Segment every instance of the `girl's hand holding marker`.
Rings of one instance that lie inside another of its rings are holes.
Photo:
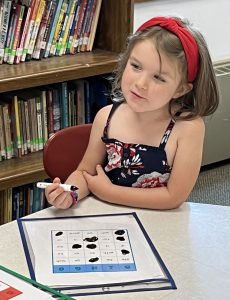
[[[60,182],[58,187],[60,187],[66,192],[70,192],[70,194],[72,198],[72,202],[70,206],[71,207],[75,204],[77,203],[78,197],[78,192],[77,194],[78,187],[77,187],[73,185],[67,184],[62,184]],[[55,183],[41,182],[37,182],[37,187],[39,188],[46,189],[48,187],[53,185]]]

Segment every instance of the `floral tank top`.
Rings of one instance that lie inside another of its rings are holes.
[[[161,140],[159,147],[141,144],[136,144],[126,143],[113,138],[108,138],[108,129],[112,115],[121,103],[114,103],[107,120],[107,123],[104,129],[102,140],[105,144],[107,154],[107,158],[104,169],[111,182],[118,185],[123,186],[142,188],[150,188],[166,186],[172,169],[168,166],[165,148],[167,142],[176,121],[171,120]]]

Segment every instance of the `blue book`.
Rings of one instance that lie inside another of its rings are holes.
[[[67,82],[62,82],[61,85],[61,128],[64,128],[69,126],[68,106],[68,89]]]
[[[54,19],[53,23],[51,27],[52,28],[49,36],[48,42],[47,42],[45,51],[43,57],[45,58],[49,56],[50,49],[52,44],[54,34],[57,24],[60,12],[62,6],[63,0],[59,0],[58,3],[56,10]]]

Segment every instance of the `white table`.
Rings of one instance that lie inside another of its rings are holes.
[[[78,206],[68,210],[58,210],[52,207],[31,215],[29,217],[41,217],[64,216],[113,213],[136,212],[141,221],[170,272],[177,286],[177,290],[139,292],[133,293],[77,297],[85,300],[92,299],[98,300],[123,299],[136,299],[193,300],[230,300],[230,207],[218,206],[205,204],[185,203],[178,209],[165,211],[156,211],[152,210],[131,208],[107,204],[92,197],[90,197],[78,203]],[[0,264],[24,275],[29,276],[26,260],[16,221],[0,226]]]

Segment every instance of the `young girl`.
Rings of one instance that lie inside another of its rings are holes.
[[[129,40],[127,48],[120,60],[116,74],[113,87],[114,104],[102,108],[97,114],[93,123],[89,144],[85,154],[78,168],[69,176],[66,183],[80,187],[78,195],[63,190],[59,185],[61,179],[55,178],[52,185],[46,188],[46,196],[50,204],[63,209],[70,207],[78,200],[84,198],[91,192],[100,199],[107,202],[129,206],[156,209],[170,209],[177,208],[186,200],[193,188],[200,170],[205,129],[202,117],[212,114],[218,106],[218,90],[210,56],[206,44],[202,35],[183,20],[176,18],[158,17],[145,22]]]

